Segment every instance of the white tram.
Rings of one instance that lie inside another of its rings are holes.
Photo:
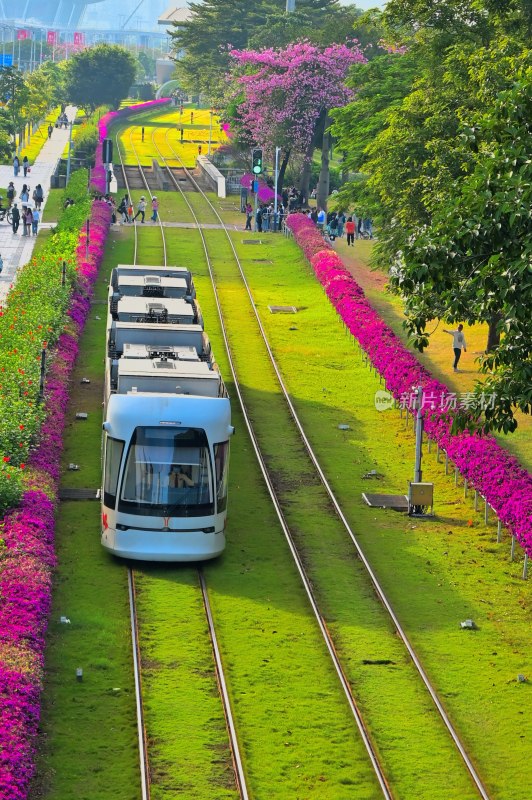
[[[174,268],[119,266],[113,272],[110,286],[105,387],[105,418],[103,429],[102,545],[112,553],[132,559],[167,561],[198,561],[215,557],[224,550],[226,515],[229,450],[229,438],[232,433],[229,400],[201,323],[201,313],[195,301],[192,277],[188,271]]]

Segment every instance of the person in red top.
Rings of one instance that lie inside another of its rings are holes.
[[[345,225],[345,229],[347,237],[347,245],[354,245],[355,227],[355,223],[353,220],[352,216],[349,216]]]

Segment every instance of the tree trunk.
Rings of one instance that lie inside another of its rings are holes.
[[[278,175],[277,186],[274,188],[279,196],[282,192],[283,185],[285,173],[287,168],[291,151],[290,149],[284,151]]]
[[[303,195],[306,203],[308,205],[310,193],[310,185],[312,162],[312,157],[314,152],[315,146],[313,141],[311,141],[306,152],[299,184],[299,188]]]
[[[331,135],[329,129],[331,122],[328,112],[325,117],[324,126],[324,131],[322,140],[321,167],[318,183],[317,194],[317,206],[327,211],[327,202],[329,194],[329,167],[330,151]]]
[[[488,335],[486,349],[486,354],[496,349],[500,343],[500,333],[497,329],[498,324],[502,317],[500,313],[496,312],[492,316],[489,322]]]

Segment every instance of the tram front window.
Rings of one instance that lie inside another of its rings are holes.
[[[131,441],[122,483],[119,506],[119,510],[129,513],[145,515],[201,516],[214,513],[213,480],[207,439],[204,431],[190,428],[155,428],[137,427]]]

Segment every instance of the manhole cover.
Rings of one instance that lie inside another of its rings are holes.
[[[293,314],[297,313],[297,308],[293,306],[267,306],[272,314],[279,313],[289,313]]]
[[[362,493],[362,496],[365,501],[370,507],[387,508],[398,511],[408,511],[408,499],[406,495],[385,494],[375,493]]]
[[[262,244],[262,240],[242,240],[242,243],[246,245],[255,245]]]
[[[59,499],[64,501],[67,500],[100,500],[100,489],[74,488],[61,488],[59,491]]]

